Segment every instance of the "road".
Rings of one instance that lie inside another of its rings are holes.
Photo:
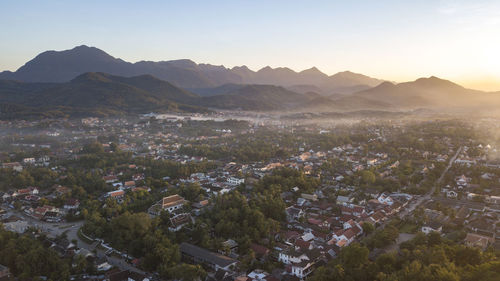
[[[431,189],[431,190],[424,195],[413,199],[408,205],[407,207],[400,211],[398,215],[400,219],[404,219],[408,215],[412,213],[415,209],[423,203],[431,200],[432,196],[443,179],[445,175],[452,166],[454,162],[460,153],[463,147],[459,147],[455,154],[450,160],[447,166]],[[412,234],[407,234],[401,233],[397,241],[386,248],[386,250],[393,250],[398,249],[399,244],[412,238]],[[385,227],[391,220],[386,220],[378,227],[381,229]],[[375,231],[373,233],[365,237],[367,238],[374,235]]]
[[[105,251],[96,247],[97,243],[89,244],[79,238],[78,233],[79,229],[84,225],[84,221],[62,223],[64,222],[54,223],[40,221],[29,216],[22,212],[10,209],[6,205],[4,209],[8,210],[7,216],[13,214],[24,219],[31,226],[38,228],[44,232],[48,237],[53,238],[65,233],[69,241],[77,240],[77,247],[86,249],[96,253],[97,257],[105,256]],[[122,270],[130,270],[142,274],[147,274],[128,263],[122,258],[118,258],[114,256],[108,256],[108,263],[121,269]]]
[[[419,206],[423,203],[428,201],[431,200],[432,196],[436,191],[438,186],[442,181],[445,175],[452,166],[454,162],[462,150],[463,148],[462,146],[457,149],[457,150],[453,157],[449,160],[449,162],[447,166],[438,179],[429,192],[428,192],[424,195],[420,197],[406,208],[402,211],[400,212],[399,216],[401,219],[405,217],[409,214],[411,213]]]

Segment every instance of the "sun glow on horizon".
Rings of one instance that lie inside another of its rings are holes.
[[[426,0],[409,2],[392,0],[374,1],[318,1],[313,4],[297,0],[279,1],[202,1],[194,3],[190,1],[174,2],[155,0],[133,2],[88,0],[84,2],[60,1],[13,1],[0,4],[0,26],[9,26],[0,30],[0,70],[16,70],[42,51],[70,49],[81,44],[97,47],[116,57],[129,61],[149,60],[156,61],[188,58],[198,63],[209,63],[229,67],[246,65],[254,71],[268,65],[272,67],[289,67],[297,72],[314,66],[329,75],[346,70],[385,80],[400,82],[412,81],[421,77],[435,76],[452,81],[468,88],[490,91],[500,91],[500,0]],[[92,3],[99,3],[100,10],[91,9]],[[165,16],[167,10],[172,12]]]

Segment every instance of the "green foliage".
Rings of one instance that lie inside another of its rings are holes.
[[[190,281],[203,280],[206,278],[207,274],[203,268],[199,265],[183,264],[181,264],[169,270],[172,272],[171,277],[176,279],[177,280]]]
[[[374,228],[373,224],[367,222],[363,222],[361,226],[362,226],[363,232],[364,233],[368,235],[372,233],[375,229],[375,226]]]
[[[55,251],[43,247],[42,243],[27,236],[18,236],[17,234],[6,231],[0,224],[0,264],[7,266],[14,275],[22,279],[30,278],[40,276],[45,276],[52,280],[68,280],[70,273],[69,261],[61,259]]]
[[[277,169],[270,175],[265,176],[259,183],[255,185],[255,189],[259,192],[262,192],[266,190],[272,190],[278,194],[285,191],[291,191],[293,187],[298,187],[301,193],[308,193],[312,192],[316,190],[320,183],[318,179],[306,176],[303,172],[290,168],[281,168]]]
[[[267,218],[259,209],[257,205],[252,201],[248,202],[246,197],[235,191],[215,198],[214,207],[206,216],[207,220],[214,226],[214,230],[216,235],[221,237],[242,239],[246,236],[255,241],[261,238],[268,237],[271,232],[279,230],[279,223],[271,218]]]
[[[375,174],[371,171],[367,170],[364,170],[360,172],[362,183],[367,184],[373,184],[375,182],[376,178]]]
[[[461,245],[454,244],[447,240],[443,240],[438,234],[426,236],[420,232],[414,239],[401,244],[399,253],[387,253],[379,255],[374,261],[368,260],[368,249],[358,244],[353,244],[342,249],[338,259],[331,260],[328,265],[318,268],[314,273],[311,280],[316,281],[339,280],[358,281],[369,280],[392,281],[415,281],[426,280],[439,281],[443,280],[450,281],[462,280],[466,281],[481,280],[499,280],[500,266],[498,259],[498,253],[482,252],[476,248],[471,248]]]
[[[395,226],[391,225],[387,225],[385,228],[376,230],[371,237],[367,238],[365,241],[366,245],[371,249],[376,248],[382,248],[389,245],[395,241],[399,235],[399,231]]]

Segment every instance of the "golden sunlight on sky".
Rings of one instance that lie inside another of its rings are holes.
[[[411,81],[421,77],[437,76],[471,88],[500,91],[500,0],[432,0],[410,1],[386,0],[337,1],[333,0],[303,1],[295,0],[255,1],[162,1],[158,0],[138,1],[33,1],[28,5],[22,1],[6,1],[0,5],[0,26],[10,27],[0,29],[0,70],[14,71],[44,50],[64,50],[83,44],[97,47],[116,57],[133,62],[144,60],[156,61],[188,58],[198,63],[207,63],[229,67],[246,65],[254,71],[266,66],[287,67],[299,71],[315,66],[329,75],[347,70],[382,79],[399,82]]]

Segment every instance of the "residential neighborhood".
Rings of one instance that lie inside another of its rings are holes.
[[[2,140],[11,151],[1,155],[4,178],[0,191],[2,227],[6,231],[32,237],[62,258],[75,262],[84,257],[86,267],[71,275],[79,280],[157,280],[182,279],[185,274],[195,275],[198,280],[305,280],[313,278],[317,270],[341,259],[345,250],[362,246],[370,250],[370,259],[375,260],[403,247],[419,235],[438,235],[455,243],[483,251],[500,248],[496,234],[500,206],[500,162],[490,156],[497,148],[477,140],[436,133],[432,124],[378,123],[361,124],[348,129],[332,126],[328,132],[316,127],[296,125],[292,122],[263,119],[253,122],[226,119],[222,121],[194,120],[195,116],[162,117],[149,115],[136,119],[49,120],[43,127],[39,122],[2,122],[0,126],[26,131],[26,135]],[[401,139],[408,127],[420,132],[411,145]],[[44,137],[32,138],[33,130]]]

